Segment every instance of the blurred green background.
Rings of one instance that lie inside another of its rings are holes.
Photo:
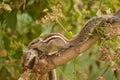
[[[0,0],[0,80],[17,80],[22,73],[23,71],[21,67],[20,66],[20,62],[23,51],[26,47],[30,41],[39,36],[43,37],[48,34],[54,32],[61,33],[67,37],[67,38],[71,38],[75,36],[82,28],[85,22],[89,19],[95,16],[97,16],[103,14],[111,14],[115,12],[116,10],[120,9],[120,0]],[[99,46],[96,44],[88,50],[84,55],[78,57],[64,65],[58,68],[57,67],[58,80],[95,80],[104,73],[105,70],[108,69],[106,73],[104,74],[104,78],[107,80],[116,80],[113,69],[109,69],[106,67],[110,66],[105,62],[98,62],[100,55],[100,51]]]

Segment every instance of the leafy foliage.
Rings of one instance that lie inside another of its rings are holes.
[[[0,80],[14,80],[18,79],[18,78],[23,71],[20,66],[20,62],[22,54],[23,51],[29,42],[40,35],[42,37],[52,32],[57,32],[64,34],[66,37],[71,38],[81,30],[85,22],[89,19],[95,16],[97,16],[105,14],[111,14],[115,12],[116,10],[120,9],[120,1],[118,0],[100,0],[102,1],[96,0],[46,0],[2,0],[0,3],[0,72],[1,72],[0,76]],[[102,45],[109,44],[106,46],[111,48],[107,49],[104,45],[102,48],[96,44],[91,48],[83,55],[76,58],[72,61],[69,62],[69,63],[58,68],[57,69],[58,76],[58,80],[94,80],[92,79],[104,80],[104,78],[107,80],[115,80],[118,78],[117,75],[118,74],[116,68],[113,68],[112,63],[109,61],[111,57],[113,61],[117,66],[120,66],[120,53],[119,51],[115,52],[114,53],[115,47],[112,46],[115,45],[119,46],[120,43],[115,40],[111,39],[113,40],[103,42]],[[105,50],[109,50],[107,55],[103,55],[109,57],[109,54],[111,55],[109,59],[101,60],[100,61],[101,53],[100,49],[104,49],[101,51],[105,52]],[[119,53],[119,56],[113,57],[116,53],[117,56],[117,53]],[[116,43],[116,44],[112,44],[112,43]]]

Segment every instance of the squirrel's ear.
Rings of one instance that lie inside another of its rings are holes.
[[[114,16],[116,16],[120,18],[120,9],[118,10],[114,13]]]

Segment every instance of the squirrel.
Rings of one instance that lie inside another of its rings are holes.
[[[62,49],[69,48],[67,47],[73,46],[79,43],[79,42],[81,43],[87,39],[89,34],[90,33],[91,33],[93,29],[92,27],[96,27],[94,26],[99,25],[104,21],[104,18],[100,17],[96,17],[94,18],[93,18],[87,21],[84,26],[81,32],[74,38],[70,40],[63,36],[62,34],[58,33],[52,33],[47,36],[46,37],[42,39],[39,37],[35,39],[31,42],[29,43],[28,48],[28,49],[35,48],[44,53],[44,54],[48,54],[47,55],[51,53],[51,52],[54,53],[58,53],[56,52]]]

